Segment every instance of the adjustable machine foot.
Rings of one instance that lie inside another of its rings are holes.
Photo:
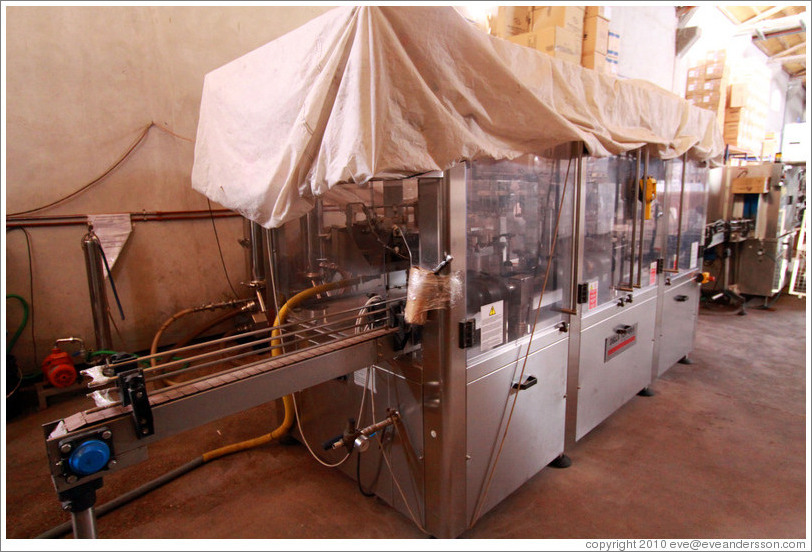
[[[569,468],[572,464],[572,461],[566,454],[561,454],[547,465],[551,467],[559,469]]]
[[[683,357],[677,362],[680,364],[687,365],[691,365],[694,363],[693,362],[687,355]]]
[[[655,393],[648,387],[644,387],[644,388],[640,390],[637,394],[639,396],[646,397],[650,397],[655,395]]]

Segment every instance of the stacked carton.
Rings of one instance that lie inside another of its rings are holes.
[[[522,7],[500,7],[497,15],[496,34],[513,42],[542,51],[554,57],[580,64],[584,17],[584,8],[579,6],[524,6]]]
[[[608,34],[607,59],[607,63],[609,66],[609,72],[612,74],[618,74],[618,66],[620,53],[620,35],[613,31],[612,31],[610,26],[610,30]]]
[[[588,6],[585,11],[583,41],[581,65],[602,73],[611,73],[611,66],[607,58],[609,42],[609,22],[607,8],[596,6]]]
[[[686,99],[690,101],[699,107],[713,111],[716,115],[720,125],[724,125],[726,98],[729,75],[729,68],[726,62],[725,50],[709,51],[704,60],[689,69],[686,85]]]
[[[755,64],[735,68],[731,75],[731,83],[728,90],[724,128],[724,137],[726,143],[739,149],[759,155],[766,155],[763,151],[764,147],[768,106],[770,75],[768,71]],[[768,143],[767,149],[771,148]]]

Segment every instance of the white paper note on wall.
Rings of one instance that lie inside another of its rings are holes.
[[[88,215],[88,222],[93,225],[93,230],[100,240],[108,265],[111,271],[132,230],[132,225],[129,213],[121,214],[102,214]],[[107,277],[106,270],[105,277]]]

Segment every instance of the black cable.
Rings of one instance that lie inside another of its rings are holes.
[[[356,469],[356,475],[357,485],[360,492],[363,496],[368,497],[376,497],[375,493],[371,493],[365,490],[362,485],[361,480],[360,469],[362,452],[356,451],[357,456]]]
[[[20,230],[24,233],[26,240],[28,259],[29,282],[30,308],[30,324],[33,352],[34,350],[34,360],[39,359],[38,355],[35,337],[35,313],[34,294],[33,271],[32,259],[31,240],[30,235],[27,229],[23,227],[15,227],[13,228],[7,228],[7,232],[15,230]]]
[[[8,214],[9,217],[24,215],[44,210],[64,202],[80,194],[96,184],[102,181],[127,159],[130,155],[145,138],[152,127],[157,125],[151,122],[148,126],[146,126],[137,139],[124,154],[112,165],[99,176],[70,194],[43,206],[23,211]]]
[[[153,121],[148,125],[144,129],[136,140],[123,155],[99,176],[75,191],[61,198],[43,206],[27,210],[14,213],[10,213],[6,216],[13,217],[29,214],[44,210],[62,203],[80,194],[103,180],[122,164],[146,138],[150,130],[155,127],[179,139],[192,143],[194,143],[194,140],[180,135]]]
[[[210,218],[212,225],[217,245],[221,262],[225,277],[235,298],[239,297],[231,281],[228,273],[221,246],[218,233],[216,226],[212,208],[209,198],[207,198],[207,202],[210,215]]]
[[[110,281],[112,291],[118,307],[120,314],[122,320],[125,320],[125,316],[123,310],[114,282],[112,274],[102,246],[100,244],[99,249],[102,255],[103,263]]]

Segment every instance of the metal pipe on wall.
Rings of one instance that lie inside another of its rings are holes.
[[[211,211],[205,210],[173,211],[146,211],[129,213],[132,222],[158,222],[207,219],[212,218],[223,218],[240,217],[240,214],[226,209],[220,209]],[[6,220],[6,228],[31,227],[75,226],[87,224],[88,214],[71,214],[66,215],[29,216],[23,217],[11,217]]]
[[[104,278],[101,243],[98,237],[93,231],[92,225],[88,223],[88,232],[82,239],[82,246],[85,258],[91,308],[93,319],[95,338],[95,345],[97,350],[109,350],[113,349],[108,313],[109,307],[104,284]]]

